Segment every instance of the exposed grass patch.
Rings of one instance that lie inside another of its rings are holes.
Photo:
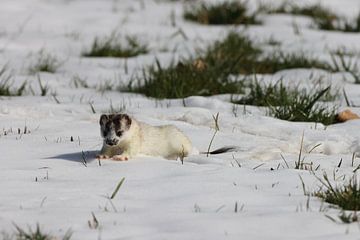
[[[261,84],[256,80],[249,85],[250,91],[247,95],[239,100],[233,102],[238,104],[242,104],[260,106],[264,106],[269,108],[269,115],[283,120],[305,122],[319,122],[325,125],[336,123],[336,109],[334,108],[331,110],[319,103],[320,100],[325,100],[329,98],[334,98],[330,92],[330,87],[314,90],[309,93],[298,88],[290,89],[284,86],[281,81],[266,86]]]
[[[309,4],[301,6],[300,6],[293,2],[284,1],[283,3],[276,7],[269,5],[261,5],[260,10],[270,14],[279,13],[297,15],[307,16],[313,18],[325,19],[328,21],[335,20],[333,19],[338,19],[338,16],[330,9],[329,9],[318,3],[314,4]]]
[[[353,19],[348,19],[344,17],[339,16],[332,10],[318,3],[314,4],[309,4],[302,6],[297,5],[296,3],[285,1],[280,5],[276,7],[269,5],[264,5],[260,7],[260,10],[269,14],[280,13],[306,16],[311,17],[316,28],[324,30],[332,31],[353,32],[360,32],[360,13]]]
[[[22,95],[24,91],[26,86],[26,82],[23,83],[19,88],[15,89],[13,89],[11,85],[12,85],[11,81],[12,77],[12,74],[8,72],[7,68],[6,66],[2,66],[4,67],[0,68],[0,96],[20,96]]]
[[[329,64],[318,59],[314,57],[308,56],[303,52],[297,53],[285,53],[280,50],[278,50],[269,55],[264,58],[257,61],[254,68],[256,73],[273,73],[277,72],[281,70],[289,69],[302,68],[316,68],[331,71],[333,70]]]
[[[240,33],[230,32],[225,39],[216,42],[206,50],[203,57],[205,62],[210,65],[222,64],[232,66],[232,73],[238,74],[267,73],[274,73],[280,70],[296,68],[318,68],[328,70],[332,70],[331,66],[325,62],[319,60],[315,58],[307,56],[305,53],[286,53],[278,49],[269,54],[265,54],[260,47],[256,44],[248,37]]]
[[[344,17],[328,18],[324,18],[314,17],[313,20],[316,27],[323,30],[333,31],[350,32],[360,32],[360,13],[353,19],[348,19]]]
[[[245,1],[226,1],[224,2],[211,4],[203,2],[197,5],[192,4],[185,10],[184,14],[184,18],[188,20],[197,22],[203,24],[213,25],[234,24],[260,24],[260,21],[256,17],[256,13],[250,15],[248,7]]]
[[[228,76],[242,74],[247,75],[255,73],[273,73],[279,70],[294,68],[310,68],[314,67],[332,70],[330,65],[313,58],[309,58],[303,54],[287,54],[278,50],[269,55],[265,55],[262,50],[258,45],[254,44],[252,40],[243,34],[234,32],[230,32],[224,40],[216,42],[193,58],[183,60],[178,63],[172,63],[166,68],[162,67],[159,62],[155,65],[143,70],[142,76],[138,76],[133,79],[128,86],[122,86],[119,90],[141,93],[154,98],[182,98],[195,95],[207,96],[226,93],[235,94],[243,93],[243,85],[242,81],[235,81]]]
[[[332,204],[336,205],[345,210],[360,211],[360,183],[355,175],[346,183],[342,185],[335,185],[331,183],[327,175],[324,174],[323,178],[318,178],[322,186],[319,190],[313,193],[313,195],[322,199],[326,202]],[[345,216],[344,214],[343,218],[346,219]]]
[[[341,31],[350,32],[360,32],[360,11],[357,16],[356,15],[355,19],[346,21],[345,24],[345,26],[343,30]]]
[[[208,47],[206,51],[202,53],[203,57],[203,61],[208,65],[213,66],[220,65],[227,66],[231,66],[232,73],[237,73],[248,74],[254,72],[255,63],[262,52],[262,50],[257,46],[254,43],[250,38],[243,34],[234,32],[230,32],[223,40],[216,41],[215,43]]]
[[[44,72],[55,73],[62,64],[55,56],[49,53],[48,53],[43,49],[38,52],[38,53],[34,63],[29,67],[29,71],[31,74],[35,74],[39,72]]]
[[[119,39],[119,36],[115,34],[111,34],[110,36],[102,39],[99,39],[97,36],[94,40],[90,49],[82,53],[83,56],[88,57],[112,57],[127,58],[136,56],[141,54],[145,54],[149,52],[147,45],[142,43],[134,36],[126,36],[123,42]]]
[[[166,98],[183,98],[196,95],[207,96],[226,93],[240,93],[242,90],[242,83],[229,78],[229,66],[223,65],[219,65],[215,66],[211,65],[207,66],[201,61],[193,61],[189,60],[185,61],[182,61],[176,64],[172,62],[169,67],[163,68],[158,60],[156,66],[151,66],[150,68],[143,71],[143,76],[135,78],[129,85],[120,89],[121,90],[141,93],[147,96],[161,99]]]

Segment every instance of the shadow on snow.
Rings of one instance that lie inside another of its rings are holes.
[[[97,155],[99,151],[83,151],[81,152],[66,153],[58,155],[51,157],[46,158],[49,159],[58,159],[70,161],[77,162],[84,162],[84,160],[87,162],[91,162],[95,160],[96,153]]]

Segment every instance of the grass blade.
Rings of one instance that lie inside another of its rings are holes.
[[[115,189],[110,198],[110,199],[114,199],[120,188],[125,180],[125,177],[123,177],[118,184]]]

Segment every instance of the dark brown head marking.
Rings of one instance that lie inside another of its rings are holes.
[[[130,129],[132,121],[130,117],[126,114],[108,114],[110,115],[103,114],[100,118],[101,134],[103,138],[108,139],[110,140],[107,140],[113,142],[116,136],[121,137],[124,133],[126,131]]]
[[[109,118],[106,114],[102,114],[100,118],[99,124],[102,126],[106,124],[106,123],[109,119]]]
[[[115,132],[118,137],[122,136],[124,132],[125,131],[129,130],[131,125],[131,119],[128,115],[124,114],[118,114],[113,116],[112,121],[114,124],[115,128]]]
[[[126,114],[120,114],[121,116],[121,120],[122,124],[125,128],[127,130],[130,128],[132,121],[130,117]]]

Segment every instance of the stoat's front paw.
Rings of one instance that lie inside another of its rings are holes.
[[[129,157],[128,156],[120,155],[116,155],[112,157],[113,160],[118,161],[128,161]]]
[[[109,159],[111,158],[107,155],[102,154],[98,154],[97,156],[96,154],[96,159]]]

